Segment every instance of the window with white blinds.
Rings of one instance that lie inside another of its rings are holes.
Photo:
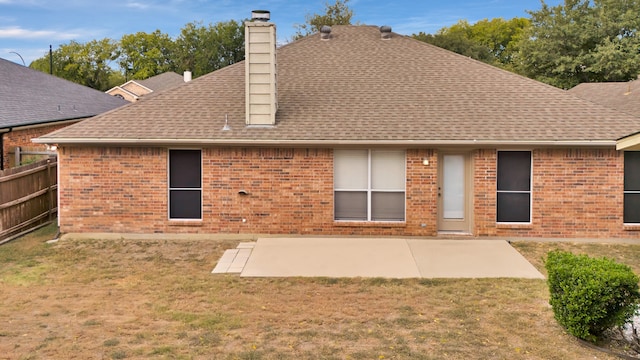
[[[334,212],[336,220],[355,221],[405,221],[405,152],[396,150],[341,150],[334,150]]]

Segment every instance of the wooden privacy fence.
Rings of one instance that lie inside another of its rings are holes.
[[[17,235],[39,226],[53,221],[57,212],[57,160],[55,156],[48,159],[27,165],[8,169],[0,172],[0,244]]]

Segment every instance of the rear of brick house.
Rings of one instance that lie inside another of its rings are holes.
[[[246,23],[247,59],[141,102],[40,137],[35,142],[59,145],[59,224],[62,233],[207,233],[423,236],[462,234],[477,236],[563,238],[636,238],[640,229],[640,152],[616,150],[616,140],[640,129],[640,119],[576,98],[566,92],[379,28],[368,26],[337,26],[276,49],[274,23],[256,20]]]

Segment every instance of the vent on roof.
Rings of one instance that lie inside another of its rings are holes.
[[[252,21],[268,22],[270,19],[270,11],[266,10],[253,10],[252,13]]]
[[[323,25],[320,30],[321,36],[321,40],[329,40],[331,36],[331,27],[326,25]]]
[[[391,39],[391,35],[392,29],[390,26],[382,26],[380,27],[381,37],[384,41],[385,40]]]
[[[231,126],[228,123],[228,114],[225,114],[225,120],[224,127],[223,125],[222,131],[229,131],[231,130]]]

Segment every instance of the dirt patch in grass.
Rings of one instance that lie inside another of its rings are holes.
[[[405,280],[312,278],[246,279],[233,275],[214,275],[210,273],[225,249],[236,248],[237,241],[137,241],[121,240],[63,241],[51,245],[43,244],[55,230],[48,228],[0,247],[0,359],[119,359],[142,358],[199,359],[553,359],[614,359],[597,351],[582,346],[558,326],[549,307],[546,284],[543,280],[509,279]],[[547,249],[527,242],[515,245],[529,260],[543,255]],[[601,251],[595,246],[584,251]],[[540,262],[533,262],[541,270]]]

